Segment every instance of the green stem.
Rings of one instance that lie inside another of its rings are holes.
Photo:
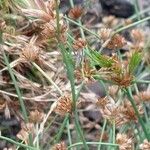
[[[140,24],[149,20],[150,20],[150,16],[148,17],[147,17],[138,21],[123,27],[118,29],[119,30],[116,30],[114,34],[118,33],[122,31],[130,28]]]
[[[76,130],[77,130],[79,134],[81,139],[84,146],[84,148],[85,150],[89,150],[88,146],[86,142],[85,138],[83,134],[83,132],[80,126],[79,119],[77,112],[77,111],[74,112],[75,116],[75,124]]]
[[[100,143],[102,142],[102,140],[105,129],[107,123],[107,119],[105,119],[104,122],[102,129],[102,130],[99,142]],[[99,144],[98,149],[99,150],[101,149],[101,146],[102,144]]]
[[[102,143],[98,142],[86,142],[87,145],[99,145],[112,146],[118,147],[120,145],[116,144],[108,143],[100,142]],[[78,143],[73,144],[67,148],[67,150],[71,149],[73,147],[80,146],[78,145],[83,145],[83,143],[82,142],[78,142]]]
[[[93,35],[99,39],[100,39],[100,36],[94,32],[93,32],[85,27],[79,23],[65,16],[62,17],[64,18],[70,22],[80,27],[89,33]]]
[[[139,83],[146,83],[150,84],[150,81],[148,80],[137,80],[134,82]]]
[[[66,66],[67,71],[67,75],[69,79],[71,86],[72,99],[73,103],[73,112],[76,108],[76,100],[75,87],[74,76],[73,69],[73,65],[71,61],[70,63],[70,60],[67,54],[66,55],[66,50],[63,44],[61,42],[59,46],[60,47],[63,58],[64,63]]]
[[[0,139],[3,140],[7,141],[13,144],[17,145],[21,147],[26,148],[33,150],[36,150],[36,148],[23,144],[15,141],[11,139],[0,135]]]
[[[134,15],[129,18],[130,19],[132,20],[137,18],[138,16],[142,17],[143,14],[149,12],[150,11],[150,7],[149,7],[145,9],[144,10],[139,12],[137,17],[137,14]],[[114,30],[115,30],[125,25],[123,24],[125,23],[122,23],[120,24],[115,27],[114,26]]]
[[[136,106],[136,105],[132,96],[131,90],[129,88],[125,90],[128,98],[131,103],[136,115],[138,118],[140,124],[142,128],[146,138],[147,138],[148,142],[150,140],[150,136],[147,131],[143,121],[141,118]]]
[[[67,131],[68,137],[69,145],[72,145],[72,140],[70,131],[69,127],[70,123],[69,124],[69,120],[68,118],[67,125]]]
[[[134,4],[136,15],[138,19],[139,21],[140,19],[140,17],[139,12],[140,12],[138,0],[134,0]]]
[[[72,9],[74,7],[74,3],[73,0],[69,0],[71,7]]]
[[[56,138],[55,143],[58,143],[61,138],[65,127],[69,118],[69,114],[66,114],[65,118],[61,126],[57,135],[56,134]]]
[[[14,84],[15,90],[16,88],[16,92],[18,96],[18,98],[20,103],[24,118],[26,123],[28,122],[28,118],[27,113],[24,102],[22,98],[22,97],[19,87],[18,87],[16,79],[10,66],[9,63],[8,59],[4,51],[3,52],[4,61],[5,61],[8,68],[8,70]]]
[[[113,122],[112,132],[113,136],[112,134],[113,140],[112,138],[113,142],[112,140],[113,144],[115,144],[115,139],[116,135],[115,130],[115,119]]]

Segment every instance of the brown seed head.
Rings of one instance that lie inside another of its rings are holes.
[[[116,137],[116,143],[119,144],[119,150],[133,150],[133,143],[132,145],[133,142],[134,141],[125,134],[122,134],[118,133]]]
[[[141,145],[140,144],[140,149],[143,150],[150,150],[150,142],[149,142],[145,139]]]
[[[55,110],[56,113],[60,115],[65,116],[66,113],[71,113],[72,111],[72,102],[70,97],[68,96],[62,96],[64,97],[60,97],[57,103]]]
[[[88,60],[84,60],[83,66],[81,67],[79,66],[75,71],[75,76],[79,82],[79,80],[83,80],[87,82],[92,81],[94,80],[93,76],[96,72],[96,70],[91,67],[89,61]]]
[[[59,143],[53,146],[51,150],[67,150],[67,148],[64,142],[60,142],[62,143]]]
[[[127,87],[131,85],[133,78],[133,76],[128,74],[119,75],[115,74],[117,75],[111,75],[110,80],[112,81],[117,85],[121,87]]]
[[[57,21],[56,20],[52,20],[49,22],[44,24],[43,27],[43,31],[41,32],[41,36],[42,40],[46,40],[50,38],[55,38],[57,35]],[[59,25],[60,25],[59,30],[59,34],[61,35],[65,35],[66,29],[67,31],[67,26],[63,20],[60,20]]]
[[[22,128],[17,135],[18,138],[24,141],[26,142],[24,143],[28,143],[29,139],[29,135],[30,133],[34,134],[34,125],[32,123],[28,123],[26,124],[22,124]]]
[[[110,38],[111,33],[112,35],[112,30],[108,28],[104,28],[100,29],[99,33],[100,37],[102,40],[103,41],[105,41]]]
[[[138,29],[133,29],[131,32],[131,36],[136,43],[139,43],[144,41],[144,35],[142,31]]]
[[[114,16],[110,16],[112,15],[104,17],[103,16],[102,21],[108,28],[112,28],[118,24],[118,19]]]
[[[143,91],[145,92],[140,92],[140,93],[134,96],[135,101],[139,102],[143,101],[146,102],[150,101],[150,92],[148,91]]]
[[[86,41],[84,39],[80,38],[78,38],[78,39],[74,41],[73,46],[73,47],[75,50],[79,50],[83,49],[86,45]]]
[[[26,47],[22,49],[22,51],[21,58],[28,62],[32,62],[40,60],[39,59],[39,48],[32,43],[28,43],[30,44],[26,44],[25,46]]]
[[[79,16],[80,18],[83,13],[83,8],[80,6],[76,6],[70,10],[68,16],[72,19],[76,20],[79,19]]]
[[[130,19],[125,19],[124,22],[125,25],[129,25],[130,24],[134,22]]]
[[[118,49],[122,48],[125,44],[126,42],[124,38],[125,37],[120,36],[122,35],[117,34],[113,36],[110,41],[107,45],[106,48],[113,49]]]
[[[44,114],[45,113],[40,112],[37,110],[33,111],[31,111],[30,114],[29,118],[30,122],[34,123],[37,124],[35,123],[39,123],[43,120]]]
[[[132,106],[130,102],[126,100],[121,110],[123,111],[121,111],[125,118],[129,121],[133,120],[133,121],[137,122],[135,121],[138,121],[138,119]],[[144,115],[142,114],[144,113],[143,108],[141,104],[136,104],[136,106],[140,115]]]

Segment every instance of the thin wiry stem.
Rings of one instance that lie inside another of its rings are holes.
[[[142,128],[145,135],[145,139],[146,137],[149,142],[150,139],[150,133],[149,135],[146,129],[145,125],[141,117],[140,116],[140,115],[137,109],[136,105],[132,96],[131,90],[129,88],[125,90],[126,93],[128,98],[131,103],[136,115],[138,118],[140,124]]]
[[[75,126],[77,130],[78,134],[79,134],[84,146],[85,150],[89,150],[88,145],[87,147],[86,141],[83,134],[82,130],[80,126],[77,110],[76,105],[76,99],[75,86],[74,73],[74,69],[72,63],[70,59],[70,57],[66,51],[65,47],[62,42],[60,42],[59,38],[59,34],[56,36],[58,36],[59,46],[60,47],[63,58],[64,63],[66,66],[68,78],[69,78],[71,86],[72,97],[73,105],[73,112],[75,116]],[[56,12],[57,16],[56,14],[57,24],[57,32],[59,32],[59,14],[58,1],[56,0]]]
[[[0,139],[3,140],[7,141],[13,144],[17,145],[21,147],[30,149],[31,150],[36,150],[36,148],[23,144],[15,141],[11,139],[0,135]]]
[[[118,147],[120,145],[116,144],[108,143],[100,142],[102,143],[98,142],[86,142],[88,146],[89,145],[99,145],[112,146]],[[67,148],[67,150],[71,149],[73,147],[80,146],[78,145],[83,145],[83,143],[82,142],[78,142],[78,143],[73,144]]]
[[[93,32],[85,27],[79,23],[71,19],[66,16],[63,16],[63,18],[64,18],[70,22],[80,27],[89,33],[93,35],[99,39],[100,39],[100,36],[94,32]]]
[[[102,141],[102,140],[104,133],[107,122],[107,120],[105,118],[103,125],[101,134],[99,143],[103,142]],[[98,149],[99,150],[101,149],[101,144],[99,144]]]
[[[26,123],[28,122],[28,118],[27,113],[24,102],[22,98],[22,96],[19,88],[17,84],[16,79],[10,66],[9,63],[8,59],[4,51],[3,52],[4,60],[8,68],[8,70],[9,72],[15,87],[17,95],[18,95],[18,98],[20,103],[24,118]]]
[[[61,90],[49,76],[39,67],[36,63],[32,62],[33,66],[47,79],[58,91],[60,94],[61,96],[63,93]]]

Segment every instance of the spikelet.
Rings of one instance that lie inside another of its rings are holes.
[[[86,41],[84,39],[80,38],[79,38],[73,42],[73,48],[77,51],[82,50],[86,45]]]
[[[110,41],[107,45],[106,48],[113,49],[120,49],[124,46],[126,42],[124,38],[125,37],[120,36],[122,35],[117,34],[113,36]]]
[[[55,144],[52,148],[52,149],[49,150],[67,150],[67,148],[64,142],[60,142],[62,143]]]
[[[34,124],[39,123],[43,120],[44,114],[45,113],[40,112],[37,110],[33,111],[31,111],[29,117],[29,119],[31,123],[36,123]]]
[[[133,150],[133,140],[126,135],[127,134],[122,134],[118,133],[116,137],[116,143],[119,144],[119,150]]]
[[[65,116],[65,114],[70,113],[71,115],[72,109],[72,102],[70,97],[68,96],[63,96],[59,98],[57,103],[56,106],[55,110],[54,111],[58,114],[62,116]]]
[[[149,142],[145,139],[141,145],[140,144],[140,149],[143,150],[150,150],[150,142]]]
[[[76,6],[70,10],[68,16],[72,19],[76,20],[80,18],[83,13],[83,8],[80,6]]]

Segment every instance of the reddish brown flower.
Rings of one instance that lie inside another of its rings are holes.
[[[68,96],[64,96],[60,97],[56,105],[55,112],[60,115],[65,116],[65,114],[73,112],[72,111],[72,102],[70,97]]]
[[[106,47],[110,49],[118,49],[122,48],[125,44],[126,42],[124,38],[125,37],[120,36],[122,35],[117,34],[113,36],[109,42]]]
[[[73,19],[76,20],[80,17],[81,17],[81,16],[83,13],[83,8],[80,6],[76,6],[70,10],[68,16]]]
[[[75,50],[79,50],[83,49],[86,45],[86,41],[84,39],[80,38],[78,38],[78,39],[74,41],[73,46],[73,47]]]

